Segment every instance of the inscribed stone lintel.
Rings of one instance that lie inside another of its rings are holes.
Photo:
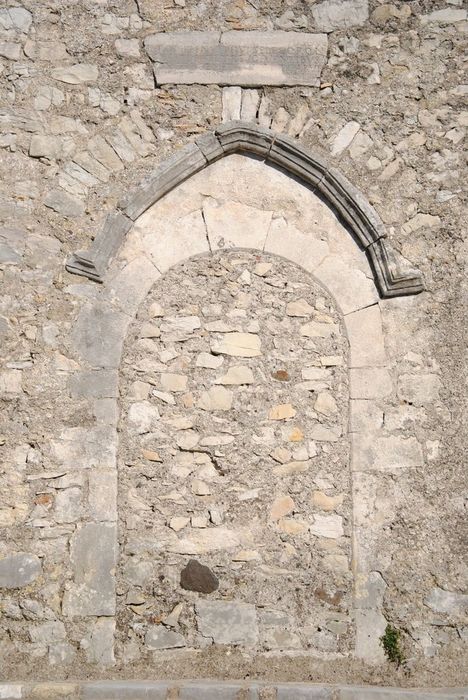
[[[253,31],[195,32],[157,33],[146,38],[145,47],[154,64],[154,71],[157,84],[202,84],[235,85],[245,87],[256,87],[264,85],[281,86],[301,85],[306,86],[319,86],[321,70],[327,61],[328,35],[281,31],[265,32]]]

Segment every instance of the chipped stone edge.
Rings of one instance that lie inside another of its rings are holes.
[[[119,201],[116,212],[109,214],[102,230],[96,237],[89,250],[76,252],[66,263],[66,269],[71,273],[81,275],[102,283],[105,272],[135,220],[163,196],[180,184],[212,163],[230,154],[241,153],[261,158],[265,163],[284,169],[291,177],[296,177],[310,187],[344,220],[352,235],[366,252],[376,285],[382,298],[418,294],[424,290],[422,274],[392,248],[386,239],[385,228],[377,213],[360,191],[356,188],[337,170],[328,166],[323,159],[306,150],[298,141],[256,125],[239,121],[226,123],[200,137],[171,156],[155,169],[153,173]]]

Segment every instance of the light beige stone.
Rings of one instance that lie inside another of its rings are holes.
[[[213,340],[211,343],[211,349],[213,353],[241,357],[253,357],[261,355],[261,341],[258,335],[250,333],[231,332],[226,334],[219,340]]]
[[[166,391],[177,392],[183,392],[187,390],[187,377],[184,375],[169,373],[162,373],[161,376],[161,384],[162,388]]]
[[[335,515],[322,515],[316,514],[314,517],[314,522],[310,527],[310,532],[315,535],[321,537],[336,539],[344,535],[343,524],[343,520],[341,516]]]
[[[212,249],[239,247],[244,248],[263,249],[272,218],[272,212],[263,210],[234,201],[224,201],[213,199],[206,199],[202,209],[207,228],[209,238]]]
[[[295,505],[293,499],[288,495],[284,495],[282,496],[278,496],[274,501],[271,507],[270,514],[270,520],[277,520],[288,514],[294,510]]]
[[[301,534],[307,531],[309,525],[305,522],[289,518],[281,518],[278,522],[278,528],[283,532],[290,535],[296,535]]]
[[[191,520],[187,517],[179,516],[180,517],[176,516],[170,519],[169,523],[169,527],[175,531],[178,532],[188,525],[190,521]]]
[[[254,384],[255,379],[252,370],[248,367],[244,365],[238,366],[231,366],[223,377],[216,380],[215,384],[232,385]]]
[[[337,324],[331,323],[323,323],[315,321],[312,321],[308,323],[303,325],[300,330],[300,334],[305,337],[318,338],[327,338],[332,335],[336,335],[339,331]]]
[[[294,461],[281,465],[276,466],[272,469],[274,475],[279,476],[287,476],[295,474],[300,473],[306,472],[310,467],[310,461]]]
[[[350,367],[372,367],[385,365],[386,359],[386,355],[384,345],[380,309],[378,304],[376,304],[346,315],[344,321],[350,344]]]
[[[283,447],[277,447],[270,452],[270,456],[276,461],[283,464],[291,460],[291,452]]]
[[[205,482],[199,479],[194,479],[191,484],[191,487],[194,494],[200,496],[207,496],[211,494],[211,487]]]
[[[333,511],[343,503],[344,497],[342,494],[335,496],[328,496],[320,490],[317,490],[312,493],[311,498],[311,504],[317,507],[326,512]]]
[[[439,400],[439,394],[442,384],[440,377],[435,374],[402,374],[398,379],[398,387],[397,392],[399,399],[417,406],[430,406]]]
[[[197,403],[198,407],[206,411],[227,411],[231,409],[233,400],[233,393],[222,386],[212,386],[209,390],[202,393]]]
[[[310,306],[308,302],[303,299],[298,299],[300,300],[289,302],[286,306],[286,315],[294,317],[306,317],[311,315],[315,311],[314,307]]]
[[[296,415],[296,411],[291,404],[280,404],[271,408],[268,414],[268,420],[286,420],[292,418]]]
[[[217,369],[223,364],[224,360],[223,356],[215,355],[210,353],[202,352],[197,356],[196,365],[198,367],[213,369]]]
[[[335,414],[338,410],[337,404],[332,394],[328,392],[320,392],[318,395],[314,405],[314,409],[318,412],[324,415],[329,416]]]
[[[373,399],[384,398],[393,392],[393,383],[388,370],[381,368],[354,368],[350,370],[350,398],[355,399]]]
[[[155,450],[143,449],[142,452],[142,457],[147,460],[149,461],[156,462],[162,462],[162,459],[159,453]]]
[[[193,531],[185,538],[170,543],[167,547],[168,552],[190,555],[203,554],[215,551],[219,551],[233,549],[239,547],[240,543],[238,533],[225,527],[211,527],[203,529],[198,529]]]

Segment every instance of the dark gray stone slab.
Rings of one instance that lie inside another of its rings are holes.
[[[146,38],[145,47],[150,57],[155,62],[154,71],[157,83],[237,85],[245,87],[302,85],[309,86],[319,86],[320,75],[327,58],[328,43],[326,34],[316,34],[293,32],[228,31],[224,33],[214,32],[190,32],[158,33]]]

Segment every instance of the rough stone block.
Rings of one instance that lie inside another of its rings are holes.
[[[364,24],[368,18],[368,0],[324,0],[326,1],[314,5],[312,9],[312,14],[314,19],[315,27],[321,31],[329,32],[354,26],[358,26]]]
[[[10,589],[23,587],[33,582],[40,574],[42,570],[41,561],[36,555],[23,553],[19,553],[0,559],[0,588],[5,588]]]
[[[246,87],[301,85],[317,86],[327,55],[327,38],[325,34],[293,33],[288,32],[230,31],[224,32],[189,32],[162,33],[149,36],[145,41],[145,48],[155,64],[154,71],[157,84],[177,83],[182,84],[206,84],[229,85]]]
[[[114,370],[101,369],[103,370],[93,370],[78,372],[71,375],[69,379],[69,390],[71,398],[116,398],[118,395],[118,372]]]
[[[399,376],[397,384],[398,385],[397,392],[398,398],[406,402],[416,406],[429,406],[439,400],[439,392],[442,387],[442,382],[438,375],[434,374],[404,374]]]
[[[456,592],[448,591],[435,587],[424,601],[426,605],[430,607],[434,612],[452,615],[462,615],[462,616],[468,612],[468,594],[464,594]]]
[[[72,339],[76,350],[81,359],[87,362],[92,366],[106,368],[115,368],[119,366],[122,345],[130,318],[127,314],[115,310],[103,303],[95,303],[97,304],[84,306],[79,315],[72,332]]]
[[[350,344],[350,367],[372,367],[384,365],[386,361],[386,357],[384,345],[380,308],[378,304],[361,309],[345,316],[344,320],[347,333]]]
[[[74,571],[74,582],[69,590],[65,591],[62,609],[66,616],[111,615],[115,614],[115,580],[113,571],[116,564],[117,552],[117,534],[115,525],[104,523],[87,523],[79,528],[72,537],[71,544],[71,561]]]
[[[105,521],[114,522],[117,520],[117,471],[114,469],[92,469],[89,473],[89,512],[90,516],[93,520],[101,522]]]
[[[384,633],[387,621],[381,612],[377,610],[367,609],[355,609],[356,634],[355,653],[357,658],[365,659],[366,663],[375,664],[383,663],[385,659],[384,651],[380,642],[380,638]]]
[[[184,647],[186,643],[184,637],[180,634],[161,625],[151,625],[145,636],[145,645],[150,649],[155,650],[179,648]]]
[[[424,465],[424,460],[421,445],[414,437],[406,438],[398,435],[380,436],[366,434],[362,435],[354,434],[353,439],[352,466],[354,471],[392,471],[404,468],[418,467]]]
[[[255,606],[238,602],[198,600],[196,604],[196,610],[198,629],[203,636],[212,637],[215,643],[222,644],[239,644],[243,646],[252,646],[256,644],[258,636],[257,620]]]

